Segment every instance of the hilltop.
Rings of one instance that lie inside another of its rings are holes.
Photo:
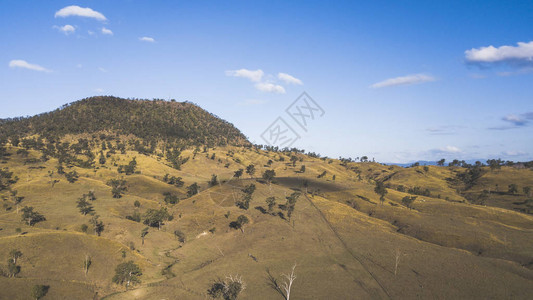
[[[63,106],[56,110],[31,117],[23,118],[4,119],[0,124],[0,137],[14,137],[36,135],[52,139],[64,137],[69,134],[93,134],[110,132],[126,136],[131,135],[149,142],[156,140],[177,141],[189,144],[214,146],[225,145],[242,145],[248,143],[245,136],[229,122],[223,120],[192,103],[158,100],[135,100],[106,96],[83,99]]]
[[[292,149],[276,149],[249,144],[237,128],[191,103],[118,99],[109,97],[95,97],[79,101],[52,112],[28,118],[5,120],[0,126],[0,195],[2,201],[0,223],[0,298],[30,299],[30,289],[36,285],[50,286],[44,299],[206,299],[224,292],[219,284],[237,278],[246,284],[237,299],[285,299],[282,283],[295,264],[296,277],[291,290],[292,299],[391,299],[433,298],[464,299],[509,298],[528,299],[533,292],[533,202],[531,193],[533,170],[530,164],[467,165],[402,167],[371,162],[329,158]],[[115,279],[116,268],[130,261],[142,272],[128,288]],[[12,264],[13,250],[22,254]]]

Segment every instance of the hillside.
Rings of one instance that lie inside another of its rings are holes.
[[[36,134],[44,137],[59,138],[69,134],[91,134],[111,132],[126,136],[131,135],[151,142],[155,140],[180,141],[189,144],[214,146],[219,145],[239,145],[246,144],[247,140],[242,133],[231,124],[209,113],[196,105],[189,102],[170,102],[162,100],[131,100],[108,96],[86,98],[66,105],[54,111],[26,118],[17,118],[0,121],[0,137],[18,137]]]
[[[477,299],[497,298],[528,299],[533,292],[533,201],[528,187],[533,187],[533,172],[530,167],[502,166],[495,168],[480,166],[473,177],[473,168],[436,166],[404,168],[376,163],[339,160],[293,151],[271,151],[249,145],[238,129],[191,104],[157,101],[136,101],[111,98],[91,98],[76,102],[57,111],[33,117],[6,121],[0,127],[0,195],[3,205],[0,212],[0,295],[2,299],[31,299],[30,290],[36,284],[49,286],[45,299],[210,299],[218,282],[240,277],[246,286],[237,299],[286,299],[281,286],[294,264],[296,277],[291,290],[291,299],[409,299],[418,298]],[[113,281],[117,266],[132,261],[143,273],[129,287]],[[381,200],[374,188],[381,182],[386,192]],[[34,214],[28,225],[26,207],[32,207]],[[21,251],[14,268],[12,250]],[[170,131],[170,124],[174,124],[180,131]],[[91,262],[88,268],[83,267],[89,257]],[[158,212],[161,218],[151,222]]]

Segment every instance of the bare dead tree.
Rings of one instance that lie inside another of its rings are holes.
[[[396,249],[395,252],[395,265],[394,274],[396,277],[398,267],[400,260],[400,258],[402,254],[400,250],[398,249]]]
[[[87,254],[86,254],[84,262],[84,270],[85,276],[87,275],[89,268],[92,263],[92,261],[91,257]]]
[[[293,266],[290,274],[283,274],[281,275],[287,279],[282,285],[282,287],[285,292],[286,297],[285,295],[286,300],[290,300],[290,294],[292,286],[293,283],[296,278],[295,272],[296,264],[293,265]]]

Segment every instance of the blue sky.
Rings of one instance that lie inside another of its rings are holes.
[[[383,162],[408,162],[417,160],[499,158],[513,160],[533,160],[533,1],[178,1],[25,1],[1,0],[0,9],[0,118],[30,115],[52,110],[66,103],[94,95],[113,95],[122,97],[188,100],[233,123],[253,142],[265,144],[260,135],[280,115],[301,137],[294,146],[333,157],[356,157],[365,155]],[[323,116],[310,121],[305,132],[286,114],[285,109],[305,90],[325,111]]]

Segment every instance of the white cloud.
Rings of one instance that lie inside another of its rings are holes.
[[[82,64],[77,64],[76,67],[78,68],[82,68],[83,67]]]
[[[105,16],[101,13],[93,10],[94,9],[88,8],[83,8],[79,6],[73,5],[72,6],[68,6],[61,9],[55,13],[55,17],[64,17],[75,16],[92,18],[96,19],[100,21],[105,21],[107,20]]]
[[[141,41],[148,42],[152,43],[155,42],[155,39],[151,37],[140,37],[139,40]]]
[[[53,72],[39,65],[35,64],[31,64],[23,60],[11,60],[9,63],[9,67],[12,68],[22,68],[36,71],[45,72]]]
[[[301,85],[304,83],[299,79],[294,77],[286,73],[278,73],[278,78],[288,84],[292,84]]]
[[[68,35],[74,33],[76,29],[75,28],[74,26],[70,25],[66,24],[68,25],[60,26],[54,26],[52,27],[58,29],[58,30],[66,35]]]
[[[443,152],[450,153],[458,153],[462,151],[457,147],[453,146],[449,146],[449,145],[443,148],[439,149],[440,150]]]
[[[505,45],[497,48],[491,45],[487,47],[474,48],[465,51],[465,57],[467,61],[477,63],[491,63],[511,61],[524,61],[529,63],[533,63],[533,41],[527,43],[522,42],[518,42],[516,46],[509,46]]]
[[[229,70],[225,72],[226,76],[240,77],[249,79],[253,82],[260,82],[264,74],[264,72],[260,69],[253,71],[255,70],[242,69],[238,69],[240,70]]]
[[[101,30],[102,34],[107,35],[113,35],[113,32],[111,30],[104,27],[103,26]]]
[[[100,93],[104,92],[104,89],[100,88],[98,88],[94,90],[96,91],[94,92]]]
[[[370,86],[372,88],[380,88],[393,86],[404,85],[409,85],[422,83],[427,82],[431,82],[436,80],[435,78],[429,75],[423,74],[412,74],[414,75],[410,75],[392,78],[376,83]]]
[[[105,69],[101,67],[98,67],[98,70],[104,73],[105,73],[109,72]]]
[[[93,35],[96,33],[92,32],[94,31],[88,30],[88,34],[92,36]]]
[[[264,82],[260,82],[255,84],[255,88],[263,92],[276,93],[281,94],[285,94],[286,91],[285,90],[283,86],[277,85],[272,83]]]
[[[505,151],[501,153],[502,155],[511,156],[521,156],[528,155],[528,153],[523,151],[517,151],[512,150],[508,151]]]

